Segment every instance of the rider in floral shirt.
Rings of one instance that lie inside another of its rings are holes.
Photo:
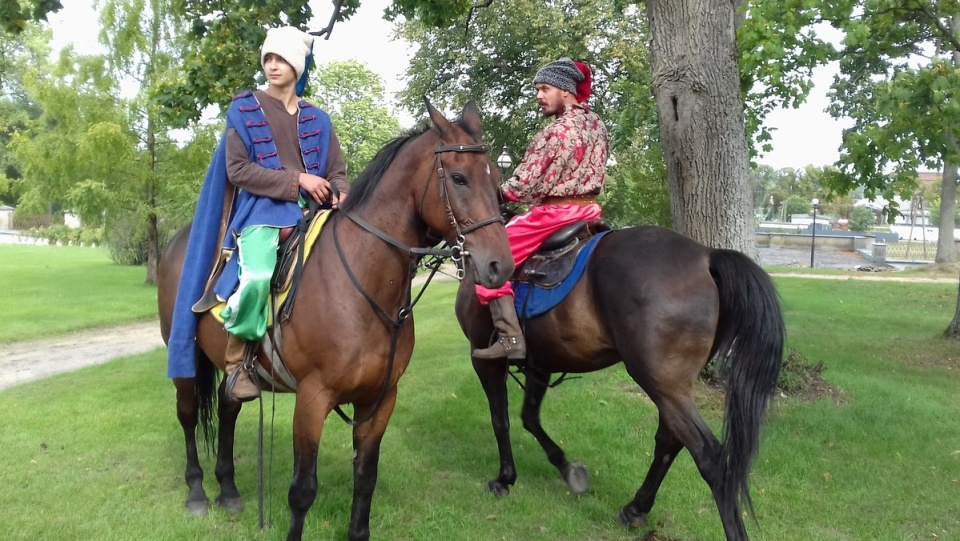
[[[556,119],[533,139],[522,162],[518,166],[513,175],[501,188],[506,200],[540,206],[545,198],[595,195],[600,192],[605,174],[605,164],[608,153],[608,138],[605,126],[599,118],[587,105],[578,103],[565,106]]]
[[[591,94],[591,71],[586,64],[562,58],[541,68],[534,79],[539,104],[545,116],[555,116],[554,121],[535,136],[524,157],[512,176],[501,188],[504,197],[509,200],[533,205],[526,213],[516,216],[507,224],[506,229],[514,260],[517,267],[534,253],[543,240],[565,226],[580,220],[599,219],[601,210],[596,201],[605,177],[605,165],[609,152],[609,137],[602,120],[584,103]],[[473,350],[473,358],[522,360],[526,357],[525,343],[514,306],[512,289],[509,282],[496,290],[477,285],[476,290],[480,303],[489,305],[494,325],[498,332],[498,340],[488,348]]]

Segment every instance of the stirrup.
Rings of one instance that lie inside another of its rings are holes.
[[[240,366],[227,375],[224,386],[224,393],[227,398],[243,403],[257,399],[261,397],[261,391],[257,381],[252,377],[246,367]],[[238,397],[234,395],[234,390],[242,372],[245,374],[248,384],[254,388],[255,393]]]

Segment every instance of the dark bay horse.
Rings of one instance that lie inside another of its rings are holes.
[[[585,272],[568,297],[551,311],[524,321],[528,356],[523,372],[526,377],[521,417],[524,428],[533,434],[575,494],[587,490],[587,471],[581,463],[568,461],[560,447],[545,433],[540,421],[540,409],[552,373],[587,373],[623,362],[628,373],[660,409],[654,455],[646,477],[631,501],[619,511],[617,522],[636,528],[644,523],[667,471],[680,451],[686,447],[715,499],[728,541],[748,539],[740,509],[741,498],[751,510],[748,487],[749,471],[759,445],[759,435],[768,399],[775,386],[782,360],[785,330],[778,297],[771,278],[749,258],[736,251],[711,249],[673,231],[656,227],[639,227],[611,232],[600,240]],[[499,474],[486,485],[495,495],[506,495],[517,476],[510,441],[506,382],[508,362],[472,360],[487,398],[500,457]],[[694,398],[695,384],[703,366],[714,356],[726,365],[728,376],[722,444],[699,415]],[[469,272],[458,292],[456,313],[472,348],[488,346],[493,331],[489,311],[477,301]]]
[[[350,540],[368,540],[371,502],[376,483],[380,443],[395,405],[398,380],[407,367],[414,347],[414,324],[404,324],[410,308],[412,271],[418,258],[408,247],[427,247],[441,237],[452,247],[459,243],[474,275],[471,279],[497,288],[514,270],[498,204],[498,171],[481,139],[481,122],[473,101],[466,105],[458,122],[449,122],[427,101],[427,107],[433,126],[396,139],[383,148],[353,185],[348,198],[325,226],[305,267],[291,318],[282,323],[284,361],[297,383],[293,424],[294,472],[288,495],[291,517],[287,540],[301,540],[305,516],[318,494],[317,457],[324,421],[336,406],[349,403],[354,405],[354,490],[348,536]],[[216,367],[222,369],[227,336],[222,325],[207,313],[200,318],[197,331],[197,377],[173,379],[177,392],[177,413],[184,432],[187,455],[185,478],[189,489],[186,507],[197,515],[207,514],[208,501],[202,486],[203,473],[198,459],[196,429],[199,421],[208,435],[212,429],[212,412],[216,402],[219,421],[216,475],[222,491],[216,501],[234,513],[242,509],[242,499],[234,483],[233,438],[240,404],[223,396],[223,385],[216,391]],[[179,232],[161,259],[159,269],[159,308],[164,341],[169,337],[171,316],[188,236],[187,230]],[[393,350],[393,368],[387,367]]]

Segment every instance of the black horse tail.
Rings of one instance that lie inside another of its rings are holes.
[[[198,347],[196,351],[196,366],[195,389],[198,408],[198,421],[201,427],[202,437],[205,447],[209,450],[215,450],[216,434],[216,426],[215,419],[217,399],[218,373],[216,367],[204,353]]]
[[[720,249],[711,252],[710,270],[719,290],[720,306],[718,327],[713,349],[721,370],[727,377],[725,411],[720,459],[720,500],[735,507],[739,497],[752,515],[754,515],[748,484],[750,469],[759,447],[759,437],[766,411],[767,401],[774,391],[782,363],[785,338],[785,327],[777,291],[770,276],[756,263],[740,252]]]

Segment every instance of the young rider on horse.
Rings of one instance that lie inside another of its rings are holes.
[[[248,343],[258,343],[266,331],[269,309],[270,282],[277,262],[280,229],[297,224],[308,197],[320,204],[335,206],[344,199],[349,188],[341,147],[326,112],[301,99],[312,57],[313,36],[292,27],[268,29],[260,54],[263,71],[270,85],[265,91],[247,91],[235,96],[227,112],[227,127],[207,174],[191,232],[190,245],[210,243],[199,238],[227,233],[222,237],[223,249],[235,248],[213,290],[227,305],[220,313],[228,333],[225,364],[227,395],[240,402],[259,397],[259,388],[242,365]],[[201,297],[196,294],[198,276],[202,289],[211,268],[191,259],[191,249],[188,245],[187,257],[178,292],[168,353],[168,367],[173,367],[180,357],[188,355],[191,361],[196,324],[195,313],[180,318]],[[205,190],[218,194],[223,191],[223,198],[205,197]],[[222,214],[228,226],[208,216]],[[197,254],[201,261],[211,261],[205,254]],[[169,377],[178,377],[173,368],[168,368]]]
[[[514,217],[505,227],[517,268],[536,251],[542,241],[563,227],[577,221],[599,219],[601,211],[596,199],[602,187],[609,150],[609,137],[603,121],[584,103],[591,95],[591,71],[587,65],[567,58],[562,58],[541,68],[534,79],[538,102],[545,116],[555,116],[554,121],[535,136],[512,177],[503,184],[501,190],[506,200],[532,205],[526,213]],[[507,283],[499,289],[489,289],[477,284],[476,289],[480,303],[489,305],[499,338],[491,347],[473,350],[474,358],[522,360],[526,356],[525,344],[515,308],[511,283]]]

